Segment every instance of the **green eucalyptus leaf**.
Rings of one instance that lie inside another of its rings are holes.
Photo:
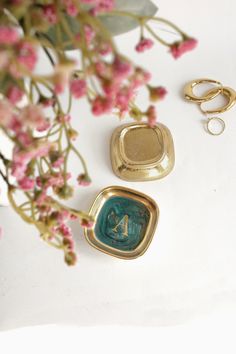
[[[71,40],[65,31],[60,31],[60,42],[57,34],[57,29],[56,25],[52,26],[51,26],[49,30],[46,34],[41,34],[44,35],[48,38],[51,43],[57,47],[63,47],[63,49],[71,50],[75,48],[70,45],[65,47],[65,46],[61,44],[64,44]],[[65,20],[67,24],[71,31],[74,35],[79,33],[80,29],[80,26],[78,20],[77,20],[73,17],[69,16],[65,14],[64,17]]]
[[[102,23],[107,30],[113,35],[118,35],[127,32],[136,28],[139,24],[137,20],[131,16],[125,15],[105,14],[101,14],[98,18]],[[156,5],[149,0],[116,0],[115,5],[116,10],[140,16],[154,16],[157,11]],[[48,32],[44,34],[50,41],[54,45],[61,48],[61,44],[67,43],[70,39],[66,32],[61,31],[61,41],[62,43],[58,43],[59,39],[57,35],[57,30],[56,25],[51,26]],[[73,34],[79,33],[80,27],[79,22],[76,18],[68,16],[65,13],[64,17],[67,24]],[[70,45],[67,46],[63,45],[63,49],[70,50],[75,49],[75,47]]]
[[[138,27],[139,23],[133,18],[128,16],[122,15],[117,16],[113,15],[105,14],[100,16],[100,19],[103,24],[109,31],[113,35],[117,35],[125,33]],[[142,16],[154,16],[158,9],[155,4],[154,4],[149,0],[116,0],[116,10],[137,15]]]

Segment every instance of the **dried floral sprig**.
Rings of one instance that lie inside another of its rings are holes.
[[[106,113],[114,112],[120,117],[127,115],[139,120],[146,117],[151,127],[156,124],[156,108],[152,104],[144,111],[140,110],[135,102],[136,91],[143,85],[147,88],[152,102],[163,99],[167,92],[162,86],[150,86],[151,73],[136,65],[128,58],[119,52],[111,34],[103,23],[105,15],[116,17],[126,17],[136,21],[140,28],[140,40],[134,47],[140,53],[152,47],[155,40],[169,48],[175,59],[196,46],[197,41],[189,37],[173,24],[161,18],[150,16],[142,16],[118,9],[113,0],[7,0],[0,3],[0,128],[13,144],[13,151],[11,159],[6,158],[4,152],[0,152],[0,174],[8,187],[8,197],[11,205],[18,214],[28,223],[35,225],[44,241],[57,248],[63,250],[66,263],[71,266],[77,262],[72,231],[68,225],[68,221],[79,219],[81,226],[88,228],[93,227],[93,220],[86,213],[71,208],[61,203],[60,199],[69,199],[73,194],[73,187],[71,183],[71,174],[68,169],[68,160],[72,153],[78,157],[84,170],[78,174],[77,181],[80,186],[88,186],[91,182],[85,161],[74,144],[78,134],[72,125],[70,114],[72,100],[86,97],[91,107],[92,113],[96,116]],[[168,24],[179,36],[179,42],[168,43],[157,34],[150,25],[151,21]],[[44,50],[45,54],[52,65],[51,75],[37,75],[35,71],[40,47]],[[77,64],[69,58],[66,51],[70,48],[78,49],[79,58]],[[59,96],[69,90],[67,110],[63,110]]]

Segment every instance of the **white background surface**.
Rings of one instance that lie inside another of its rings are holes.
[[[236,108],[225,114],[227,129],[222,137],[211,137],[204,132],[201,123],[202,118],[195,106],[184,101],[181,95],[183,85],[192,79],[205,76],[219,80],[236,89],[236,70],[235,19],[236,3],[232,1],[187,1],[181,0],[174,2],[161,0],[156,2],[160,8],[159,15],[174,21],[200,40],[198,49],[177,61],[173,60],[163,47],[156,45],[154,50],[144,55],[132,54],[135,61],[153,71],[153,83],[164,84],[169,90],[168,98],[159,106],[159,120],[170,128],[174,138],[176,151],[176,166],[172,174],[160,181],[144,183],[128,183],[118,179],[112,172],[109,159],[109,141],[112,131],[120,123],[113,117],[92,118],[86,105],[74,105],[73,113],[75,124],[80,130],[78,145],[88,162],[93,182],[91,187],[78,190],[72,204],[88,209],[95,196],[103,187],[114,184],[131,187],[149,195],[157,201],[161,213],[157,233],[147,253],[139,259],[127,262],[109,257],[91,248],[86,242],[79,226],[74,225],[79,255],[78,265],[74,268],[67,268],[62,261],[62,255],[39,240],[34,229],[26,225],[8,208],[0,209],[0,219],[6,233],[0,244],[0,330],[18,327],[51,323],[93,326],[99,325],[99,329],[69,329],[49,327],[25,329],[0,334],[1,343],[9,352],[14,345],[25,343],[26,338],[41,339],[35,350],[40,348],[41,343],[57,346],[62,350],[65,343],[78,351],[90,335],[101,335],[97,348],[101,348],[107,338],[103,337],[106,333],[110,339],[122,336],[130,342],[136,337],[134,347],[144,348],[145,342],[155,337],[155,347],[163,353],[169,353],[178,347],[181,353],[218,351],[235,352],[234,334],[236,307],[236,257],[235,218],[236,172]],[[118,39],[122,50],[131,54],[130,46],[139,37],[136,31]],[[123,327],[131,325],[156,326],[154,330],[141,328],[125,331]],[[122,325],[122,327],[103,328],[102,325]],[[120,348],[117,343],[114,352]],[[56,338],[60,338],[60,343],[56,342]]]

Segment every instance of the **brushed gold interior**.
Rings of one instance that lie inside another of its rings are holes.
[[[128,159],[134,162],[142,163],[146,163],[150,160],[160,160],[163,154],[163,141],[162,136],[159,130],[157,131],[148,127],[143,128],[145,127],[135,127],[126,131],[123,141],[124,153]]]
[[[120,178],[129,181],[148,181],[162,178],[169,174],[173,168],[175,160],[174,147],[172,136],[169,130],[165,125],[158,123],[154,128],[150,128],[146,123],[129,123],[116,128],[112,135],[110,144],[111,162],[114,173]]]

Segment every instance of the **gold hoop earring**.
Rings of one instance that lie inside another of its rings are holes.
[[[236,91],[229,87],[223,86],[219,81],[208,79],[197,79],[185,85],[184,90],[184,95],[187,100],[198,104],[201,111],[207,118],[206,125],[206,131],[210,134],[216,136],[221,135],[224,131],[226,126],[224,121],[220,118],[216,116],[212,117],[207,117],[207,115],[218,114],[224,113],[230,109],[235,105],[236,101]],[[202,104],[208,101],[212,100],[218,96],[218,95],[222,95],[228,99],[228,102],[224,106],[214,109],[203,109]],[[203,83],[210,83],[215,84],[220,86],[216,87],[207,91],[204,95],[200,97],[196,96],[193,92],[193,88],[197,85]],[[216,131],[211,127],[214,122],[219,124],[221,130]]]
[[[221,93],[223,85],[218,81],[210,79],[204,78],[200,79],[196,79],[185,85],[184,90],[184,96],[186,100],[197,103],[202,103],[209,100],[213,99]],[[205,83],[212,84],[220,86],[213,89],[208,90],[204,95],[200,97],[195,95],[193,92],[194,87],[195,87],[200,84],[204,84]],[[214,92],[211,91],[215,90],[214,91]]]
[[[216,108],[218,109],[208,110],[204,110],[202,107],[203,102],[200,103],[200,110],[205,114],[220,114],[225,112],[232,108],[236,102],[236,91],[229,87],[222,87],[221,91],[219,94],[217,89],[213,89],[207,92],[210,94],[208,95],[212,94],[212,96],[211,100],[215,98],[218,95],[222,95],[228,98],[228,103],[222,107]],[[217,91],[217,95],[216,93]]]

